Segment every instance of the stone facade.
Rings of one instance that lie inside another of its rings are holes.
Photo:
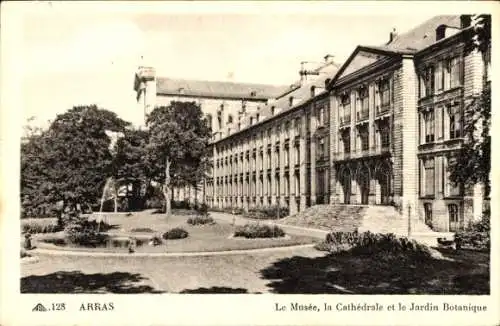
[[[210,178],[205,180],[206,190],[203,198],[209,206],[218,208],[235,207],[245,209],[272,205],[287,206],[292,214],[317,204],[394,205],[404,217],[424,221],[438,231],[455,231],[465,226],[469,219],[479,219],[482,208],[482,189],[480,185],[468,189],[450,184],[447,169],[448,163],[463,143],[463,109],[480,93],[487,73],[481,53],[467,51],[464,43],[471,29],[460,16],[438,16],[402,35],[391,34],[390,42],[378,47],[358,46],[342,67],[330,62],[312,71],[315,77],[297,84],[276,97],[256,100],[252,110],[243,110],[239,101],[217,98],[199,98],[208,113],[220,116],[221,108],[234,107],[237,119],[231,123],[215,125],[212,152],[213,169]],[[166,97],[158,102],[165,104]]]

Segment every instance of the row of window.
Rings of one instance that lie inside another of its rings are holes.
[[[382,113],[389,110],[391,101],[391,91],[392,79],[388,78],[383,78],[376,83],[376,91],[373,98],[373,102],[377,109],[377,113]],[[368,117],[370,107],[369,94],[369,90],[367,86],[363,86],[356,91],[356,99],[355,103],[356,117],[357,121],[367,119]],[[351,120],[351,93],[347,93],[339,96],[339,115],[340,125],[348,124]]]
[[[436,64],[427,66],[419,76],[419,96],[422,98],[433,95],[437,92],[445,91],[462,85],[462,78],[463,62],[460,57],[453,57],[437,62]]]
[[[250,170],[256,170],[257,160],[255,156],[250,157],[247,157],[244,161],[240,160],[230,163],[224,164],[222,159],[216,162],[216,168],[221,170],[224,166],[229,167],[229,174],[232,174],[233,168],[242,171],[245,164],[250,167]],[[328,157],[327,153],[328,146],[327,141],[328,141],[327,137],[320,137],[316,143],[316,159],[322,160]],[[264,169],[264,163],[266,169],[271,169],[271,161],[273,157],[269,151],[265,156],[263,152],[259,154],[259,168],[260,170]],[[300,164],[300,146],[293,146],[292,150],[294,154],[294,160],[293,164],[296,165]],[[285,148],[283,157],[285,166],[290,166],[290,155],[291,153],[289,148]],[[280,150],[274,150],[274,161],[276,166],[280,166],[281,155],[280,154]],[[310,155],[310,149],[306,152]],[[310,161],[307,157],[306,162]]]
[[[441,193],[446,197],[460,196],[462,191],[460,186],[450,181],[450,175],[448,168],[450,158],[444,156],[439,157],[423,159],[420,162],[419,176],[420,174],[420,196],[425,197],[429,196],[430,197],[436,196],[436,192]]]
[[[420,113],[420,144],[431,143],[438,139],[442,139],[447,140],[459,138],[463,137],[463,112],[458,104],[454,106],[439,106]]]
[[[391,131],[389,123],[380,123],[373,127],[375,136],[374,141],[375,141],[374,146],[376,148],[389,148],[391,140]],[[368,127],[363,127],[361,128],[356,128],[355,131],[356,134],[354,146],[358,150],[364,151],[369,150],[369,137],[370,135]],[[339,148],[342,148],[344,153],[351,153],[351,129],[347,128],[340,133]]]

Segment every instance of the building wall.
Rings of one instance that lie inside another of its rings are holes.
[[[204,200],[212,207],[225,208],[229,207],[245,209],[274,205],[287,206],[292,214],[317,204],[371,204],[394,205],[403,216],[424,221],[438,231],[453,231],[466,225],[468,218],[479,219],[482,209],[482,185],[457,190],[449,182],[447,167],[453,156],[463,143],[463,135],[450,137],[450,120],[456,106],[460,112],[457,119],[462,119],[464,109],[482,90],[485,70],[482,55],[474,51],[465,52],[461,37],[451,37],[445,41],[414,55],[403,55],[396,59],[389,57],[371,65],[363,73],[353,72],[358,77],[341,79],[328,94],[315,95],[306,103],[251,126],[241,125],[242,132],[238,132],[239,112],[255,113],[266,102],[203,98],[196,99],[179,96],[158,96],[154,101],[155,105],[167,105],[173,100],[199,102],[204,113],[212,115],[215,138],[212,144],[212,175],[205,180],[202,195],[196,193],[198,200]],[[459,61],[459,84],[440,89],[436,86],[443,80],[445,63],[456,57]],[[423,78],[429,66],[436,69],[430,78],[436,88],[429,94],[425,94]],[[350,98],[350,112],[343,112],[341,102],[342,95]],[[383,106],[382,97],[384,81],[388,81],[388,104]],[[176,198],[192,197],[192,190],[180,189]],[[360,97],[362,88],[366,88],[368,107],[363,107]],[[344,151],[344,133],[349,132],[349,152]],[[234,122],[230,131],[226,122],[231,113]],[[427,123],[431,111],[434,123]],[[222,125],[218,125],[217,117],[220,113]]]

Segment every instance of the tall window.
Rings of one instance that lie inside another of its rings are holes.
[[[319,138],[317,142],[317,158],[321,160],[322,159],[324,158],[325,154],[325,139],[323,138]]]
[[[431,95],[434,94],[434,67],[430,66],[430,67],[425,68],[420,78],[420,97],[426,97]]]
[[[285,166],[288,166],[289,164],[289,148],[285,148]]]
[[[423,194],[426,196],[433,196],[435,193],[435,176],[434,163],[434,159],[432,158],[433,159],[428,159],[424,161],[424,190]]]
[[[289,138],[290,134],[290,122],[287,121],[285,124],[284,129],[285,127],[285,137],[288,138]]]
[[[350,122],[351,113],[350,98],[350,94],[346,94],[341,97],[341,105],[339,114],[340,118],[341,124]]]
[[[295,154],[294,153],[295,157],[295,162],[293,163],[297,165],[300,164],[300,151],[299,146],[294,146]]]
[[[350,153],[351,144],[350,143],[350,130],[348,129],[347,131],[343,133],[343,138],[342,136],[343,141],[344,153]]]
[[[443,183],[445,185],[445,189],[444,193],[446,197],[460,196],[461,194],[461,188],[460,184],[457,184],[451,181],[451,173],[448,169],[449,163],[456,159],[453,157],[444,157],[443,160],[443,174],[444,178]]]
[[[389,126],[385,125],[383,126],[382,126],[380,130],[381,146],[383,148],[389,148],[390,146],[390,130]]]
[[[459,106],[456,106],[452,107],[448,107],[449,123],[449,139],[461,138],[462,134],[462,122],[461,111]]]
[[[452,88],[457,87],[461,85],[460,71],[461,69],[460,64],[460,60],[458,57],[454,57],[456,58],[452,58],[449,62],[450,70],[450,87]]]
[[[322,106],[317,108],[316,109],[316,117],[318,125],[318,127],[324,125],[324,107]]]
[[[294,121],[294,125],[296,136],[300,136],[302,132],[301,120],[300,118],[296,118]]]
[[[369,106],[368,88],[364,87],[359,90],[360,111],[360,119],[368,118]]]
[[[424,208],[425,224],[432,226],[432,204],[430,203],[426,203],[424,204]]]
[[[360,131],[361,149],[363,151],[365,151],[369,149],[369,136],[368,129],[363,129]]]
[[[422,113],[423,119],[423,124],[425,140],[425,143],[429,143],[434,142],[435,136],[435,123],[434,112],[435,111],[432,110]]]
[[[280,151],[278,150],[275,151],[276,163],[279,168],[280,164]]]
[[[448,206],[448,210],[450,226],[450,230],[453,231],[457,230],[460,227],[459,224],[460,223],[459,212],[458,206],[455,204],[449,204]]]
[[[385,78],[380,81],[380,85],[379,87],[381,108],[383,109],[388,107],[390,103],[390,82],[388,78]]]
[[[311,117],[309,112],[307,112],[306,115],[306,131],[309,132],[310,130]]]

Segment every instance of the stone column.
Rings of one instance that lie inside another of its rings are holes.
[[[299,140],[299,184],[300,190],[299,188],[300,200],[300,211],[306,210],[306,186],[305,188],[306,182],[306,148],[305,150],[306,124],[305,113],[303,113],[300,118],[301,128],[301,134]]]
[[[291,215],[297,213],[297,208],[296,197],[297,195],[295,187],[295,164],[296,160],[295,149],[295,119],[293,119],[290,124],[291,126],[290,131],[289,154],[290,152],[289,159],[289,193],[290,213]]]
[[[402,192],[402,207],[404,212],[404,216],[413,218],[418,217],[418,179],[417,140],[418,128],[417,123],[418,119],[417,112],[417,84],[416,73],[414,63],[412,57],[403,57],[401,72],[401,82],[403,83],[402,114],[402,139],[404,139],[404,144],[402,154],[402,171],[404,174],[404,178]]]
[[[271,146],[271,153],[270,151],[271,159],[271,181],[270,186],[269,193],[271,197],[271,205],[276,205],[276,200],[275,196],[276,188],[276,182],[275,173],[276,163],[274,159],[273,159],[275,155],[275,145],[276,139],[275,128],[273,125],[273,129],[271,133],[271,140],[270,138]]]
[[[281,206],[285,206],[285,179],[284,175],[285,165],[285,147],[284,143],[285,137],[284,126],[282,123],[280,131],[281,130],[279,137],[280,141],[280,170],[279,174],[280,180],[279,179],[280,185],[280,192],[279,196],[280,204]]]
[[[310,196],[311,206],[316,204],[316,183],[317,179],[316,172],[316,140],[315,135],[317,127],[317,124],[315,111],[315,107],[313,105],[311,112],[311,126],[310,130],[311,140],[310,162],[311,178],[311,191]]]

